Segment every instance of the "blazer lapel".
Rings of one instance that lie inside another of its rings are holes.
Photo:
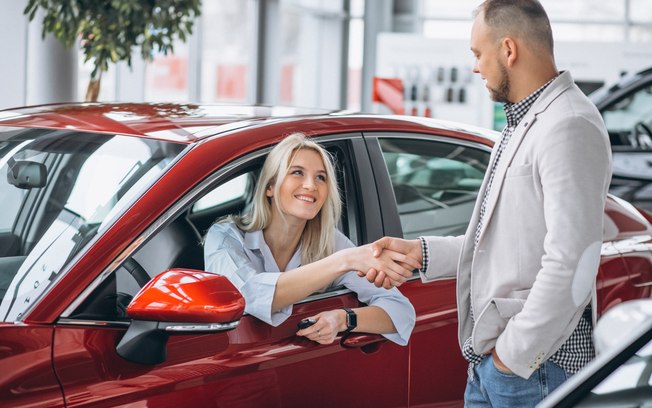
[[[483,236],[499,197],[506,172],[520,145],[525,135],[535,119],[535,115],[530,111],[520,122],[514,131],[507,145],[501,155],[500,160],[495,168],[495,172],[485,209],[485,214],[483,220],[483,226],[478,239],[478,244],[483,238]]]
[[[546,110],[549,104],[573,84],[573,80],[569,72],[562,72],[556,80],[544,91],[519,123],[513,133],[506,147],[501,156],[500,161],[497,165],[494,177],[487,201],[483,222],[483,226],[478,239],[478,243],[481,241],[491,218],[493,211],[500,196],[502,186],[506,172],[520,145],[528,131],[535,121],[538,114]],[[479,206],[476,205],[473,218],[475,220],[474,227],[477,225],[479,210]],[[488,177],[485,177],[485,181],[482,186],[480,194],[484,194]],[[495,155],[495,148],[492,154]]]

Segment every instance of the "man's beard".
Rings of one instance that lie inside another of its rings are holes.
[[[501,76],[500,81],[496,89],[489,88],[490,97],[493,101],[501,103],[508,103],[510,102],[508,98],[510,90],[510,82],[507,70],[503,64],[499,62]]]

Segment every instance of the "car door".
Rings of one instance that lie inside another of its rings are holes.
[[[320,345],[295,335],[299,320],[326,310],[359,306],[355,295],[344,289],[314,295],[295,305],[291,317],[276,328],[245,314],[236,329],[220,333],[195,335],[171,335],[167,344],[167,355],[164,363],[148,365],[127,361],[117,354],[116,347],[131,320],[113,310],[111,316],[100,316],[107,299],[114,304],[123,302],[122,309],[139,286],[138,277],[120,268],[100,283],[71,315],[58,320],[54,336],[54,366],[65,396],[67,406],[109,406],[128,404],[164,407],[191,406],[260,407],[407,406],[409,347],[401,347],[378,336],[352,336],[344,349],[337,341],[329,345]],[[336,155],[346,208],[341,227],[355,243],[362,243],[370,233],[359,225],[380,213],[374,183],[363,182],[371,177],[371,168],[361,134],[329,136],[320,140]],[[160,258],[167,255],[179,239],[165,237],[171,226],[188,219],[188,211],[171,210],[156,223],[165,226],[158,231],[153,225],[150,237],[147,232],[136,242],[144,242],[129,258],[138,264],[146,258]],[[259,165],[264,154],[265,149],[230,163],[193,190],[186,199],[187,207],[222,185],[241,176]],[[159,269],[165,263],[160,259],[155,259]],[[144,251],[152,255],[138,258]],[[180,266],[174,260],[170,266]]]
[[[372,163],[382,211],[384,234],[412,239],[422,235],[459,235],[465,233],[490,155],[490,149],[484,145],[439,136],[395,133],[367,133],[365,137]],[[416,273],[412,279],[400,287],[401,292],[408,297],[416,309],[417,323],[410,341],[410,406],[462,406],[466,379],[466,364],[459,351],[457,335],[457,314],[454,278],[423,284]]]

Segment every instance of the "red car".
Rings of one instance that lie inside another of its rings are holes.
[[[271,147],[289,132],[301,131],[313,136],[334,155],[345,207],[339,227],[355,244],[367,243],[385,235],[404,236],[459,234],[465,232],[496,133],[429,119],[300,111],[285,108],[141,104],[43,106],[0,111],[0,377],[0,400],[3,406],[230,406],[375,406],[461,406],[467,370],[458,348],[454,280],[423,284],[416,275],[400,288],[416,308],[417,323],[408,346],[401,347],[377,335],[355,335],[341,344],[320,345],[295,335],[297,322],[322,310],[357,306],[356,296],[344,289],[313,295],[295,305],[292,317],[276,328],[243,313],[245,300],[223,276],[203,273],[202,235],[219,216],[247,211],[261,163]],[[650,296],[652,280],[651,224],[649,216],[620,199],[610,197],[605,214],[605,239],[597,289],[601,311],[625,300]]]

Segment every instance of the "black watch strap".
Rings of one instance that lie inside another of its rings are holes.
[[[357,327],[357,314],[352,310],[348,308],[343,308],[343,309],[346,313],[346,323],[347,327],[346,332],[350,332]]]

